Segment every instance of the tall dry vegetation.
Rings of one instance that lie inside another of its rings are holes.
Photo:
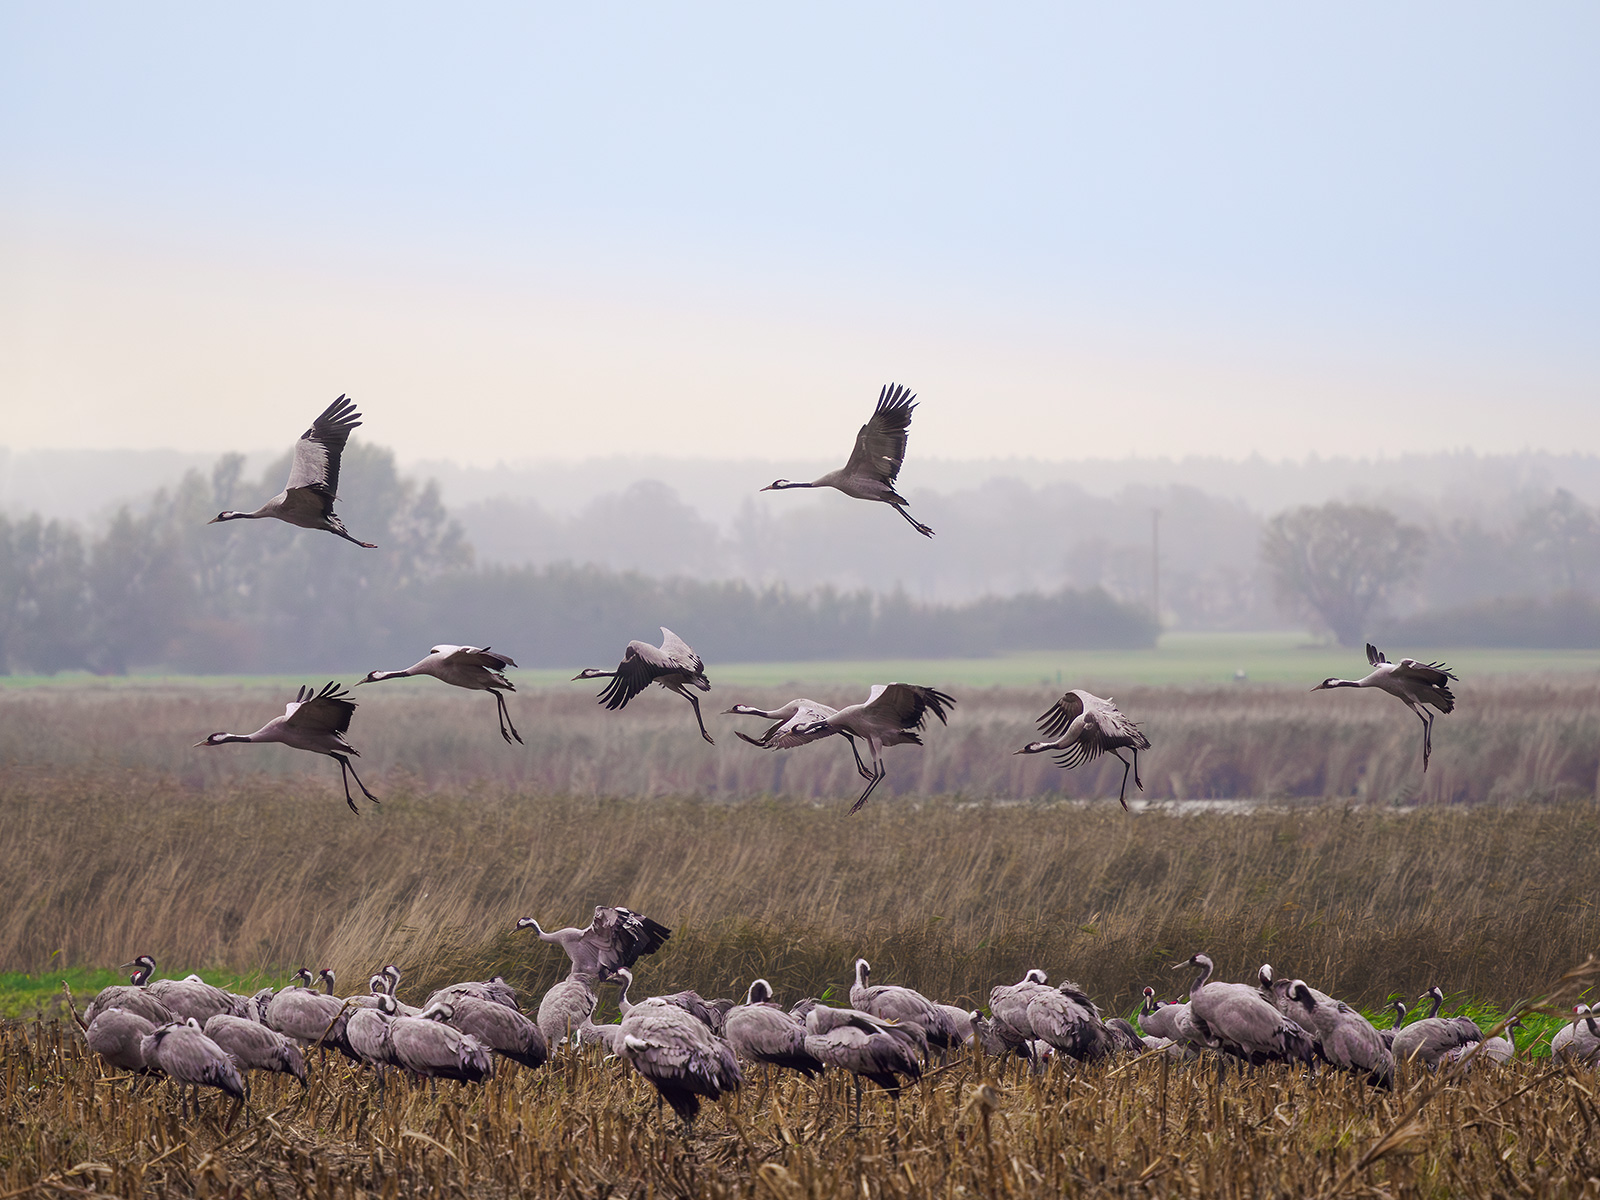
[[[1458,711],[1437,721],[1432,766],[1422,776],[1420,723],[1395,701],[1381,694],[1251,685],[1211,689],[1116,688],[1116,701],[1145,728],[1155,747],[1140,760],[1149,799],[1351,797],[1368,802],[1492,802],[1594,797],[1600,775],[1600,679],[1463,681]],[[491,700],[418,679],[360,688],[351,739],[362,751],[361,771],[376,790],[501,786],[541,794],[747,798],[766,793],[836,799],[859,790],[848,748],[839,740],[789,753],[761,753],[733,736],[734,729],[758,730],[757,720],[714,716],[737,701],[775,707],[801,689],[736,689],[718,684],[703,702],[717,747],[697,738],[687,704],[654,688],[618,714],[598,709],[593,685],[529,690],[509,698],[527,747],[508,747],[499,739]],[[0,690],[0,765],[41,769],[134,768],[159,772],[188,788],[258,782],[263,776],[328,783],[331,764],[281,747],[196,750],[191,745],[216,729],[249,732],[280,711],[293,692],[284,688],[93,688]],[[890,774],[876,797],[958,795],[974,799],[1114,795],[1123,770],[1114,759],[1062,773],[1045,756],[1015,757],[1013,751],[1036,735],[1034,720],[1055,698],[1059,689],[961,689],[950,725],[928,730],[926,749],[896,748],[888,756]],[[864,699],[860,689],[821,688],[808,694],[835,705]]]
[[[348,982],[391,960],[405,968],[410,996],[449,979],[503,973],[527,993],[539,993],[567,966],[560,950],[513,931],[517,916],[583,923],[594,903],[627,904],[676,928],[672,941],[641,968],[641,987],[734,995],[756,974],[800,995],[844,984],[857,953],[872,959],[879,979],[910,984],[951,1002],[980,1005],[991,987],[1037,965],[1081,981],[1105,1006],[1126,1011],[1146,982],[1169,994],[1182,990],[1167,965],[1200,949],[1213,954],[1225,976],[1246,977],[1262,959],[1351,1000],[1377,1004],[1394,989],[1413,996],[1431,984],[1505,1004],[1600,947],[1600,816],[1592,802],[1401,811],[1333,805],[1238,814],[1152,810],[1128,816],[1114,805],[878,800],[851,818],[844,802],[547,796],[493,784],[428,789],[389,775],[383,805],[356,819],[330,791],[333,779],[253,778],[195,786],[153,770],[82,767],[72,771],[7,770],[0,791],[8,836],[0,840],[0,963],[11,969],[117,964],[149,952],[169,971],[334,966]]]

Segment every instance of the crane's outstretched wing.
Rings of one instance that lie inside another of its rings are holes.
[[[915,396],[904,386],[890,384],[883,387],[873,416],[860,428],[853,451],[845,468],[846,475],[871,475],[890,485],[894,483],[903,464],[908,438],[908,429],[915,405]]]
[[[1075,689],[1068,691],[1038,718],[1037,724],[1042,733],[1049,738],[1058,738],[1062,736],[1073,721],[1085,711],[1084,694]]]
[[[1366,643],[1366,651],[1370,667],[1375,666],[1388,661],[1385,655],[1374,647],[1371,643]]]
[[[663,925],[623,907],[597,906],[593,921],[579,942],[595,951],[602,978],[621,968],[631,967],[638,958],[656,952],[670,936],[672,931]]]
[[[301,687],[296,703],[287,715],[287,724],[298,728],[343,734],[348,730],[356,702],[350,700],[336,682],[330,682],[318,693],[307,687]]]
[[[901,730],[921,729],[930,710],[942,723],[947,723],[946,705],[953,707],[956,701],[948,695],[928,687],[891,682],[880,690],[874,688],[875,694],[864,707],[885,710],[898,722]]]
[[[599,695],[599,700],[610,710],[620,709],[650,685],[658,675],[679,669],[669,664],[659,649],[636,640],[630,642],[615,675]]]
[[[342,394],[315,421],[296,444],[294,458],[286,490],[305,488],[315,491],[322,497],[326,508],[330,510],[337,496],[341,456],[352,430],[361,424],[354,402]]]
[[[1455,698],[1447,682],[1458,678],[1444,663],[1425,664],[1408,658],[1400,661],[1394,668],[1394,675],[1400,678],[1416,681],[1430,690],[1437,699],[1443,712],[1447,714],[1454,710]]]
[[[703,672],[703,662],[698,654],[677,635],[665,627],[660,627],[663,638],[663,643],[659,650],[651,649],[661,656],[664,662],[676,665],[677,668],[692,674],[697,674]]]
[[[1404,677],[1415,679],[1431,686],[1444,687],[1448,681],[1459,679],[1443,662],[1425,664],[1413,659],[1404,658],[1396,665],[1395,674]]]

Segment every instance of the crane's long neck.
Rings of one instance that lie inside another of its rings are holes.
[[[262,740],[259,736],[260,730],[256,733],[248,734],[224,734],[212,744],[237,743],[252,743]]]
[[[148,982],[154,970],[154,964],[150,965],[140,965],[130,978],[130,982],[133,986],[144,987]]]
[[[828,485],[821,480],[806,482],[779,480],[770,485],[766,490],[786,490],[804,488],[816,488]]]
[[[1330,688],[1338,688],[1342,687],[1355,688],[1359,688],[1371,686],[1365,679],[1361,680],[1333,679],[1326,685]]]
[[[244,519],[262,519],[270,515],[264,508],[250,512],[227,510],[219,514],[215,521],[224,521]]]
[[[373,682],[399,678],[409,677],[417,673],[413,667],[402,670],[392,671],[373,671],[368,681]]]
[[[625,970],[616,973],[623,981],[618,1003],[619,1012],[624,1016],[631,1012],[634,1006],[628,998],[628,992],[633,981],[631,973]]]
[[[1191,1000],[1204,986],[1211,976],[1213,969],[1213,964],[1207,960],[1203,960],[1196,964],[1199,968],[1199,973],[1190,989]]]
[[[855,983],[857,988],[866,988],[866,984],[865,973],[866,965],[863,961],[858,959],[855,965]]]
[[[1442,1004],[1442,996],[1435,994],[1429,1015],[1429,1019],[1437,1018]]]
[[[1408,1011],[1407,1007],[1402,1001],[1396,1000],[1393,1005],[1396,1011],[1396,1015],[1394,1023],[1394,1028],[1399,1028],[1403,1023]]]

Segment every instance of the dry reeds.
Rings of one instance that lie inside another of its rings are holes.
[[[1202,689],[1118,688],[1116,700],[1148,733],[1155,747],[1140,759],[1149,798],[1354,799],[1369,803],[1501,802],[1595,797],[1600,771],[1600,685],[1580,679],[1463,682],[1458,711],[1437,721],[1431,770],[1421,774],[1421,723],[1393,699],[1377,693],[1323,692],[1263,685]],[[527,747],[505,747],[498,735],[492,700],[421,680],[361,688],[351,739],[362,751],[362,775],[380,796],[398,786],[459,789],[491,784],[541,795],[749,797],[765,793],[827,799],[853,795],[859,787],[847,746],[836,740],[790,752],[761,752],[732,736],[735,729],[759,730],[760,722],[714,715],[736,701],[772,708],[795,695],[800,687],[737,692],[719,686],[704,703],[717,747],[697,738],[687,704],[656,689],[616,714],[600,710],[588,689],[527,690],[509,698]],[[154,769],[193,789],[261,777],[312,778],[329,787],[331,764],[282,747],[192,748],[216,729],[248,733],[277,713],[290,696],[284,689],[172,688],[0,690],[0,763],[49,769],[84,767]],[[1054,689],[955,689],[959,701],[948,727],[931,727],[924,747],[888,751],[889,776],[874,797],[956,795],[977,799],[1115,795],[1123,769],[1114,759],[1063,772],[1043,756],[1017,757],[1012,752],[1035,736],[1034,719],[1058,694]],[[812,698],[837,705],[863,699],[859,692],[821,689]]]
[[[1231,813],[1123,812],[1114,805],[884,801],[850,818],[844,804],[768,798],[745,801],[547,797],[495,785],[424,791],[391,779],[383,806],[353,818],[322,780],[256,778],[195,788],[146,769],[9,772],[0,786],[8,836],[0,841],[0,964],[11,970],[114,965],[150,952],[168,974],[202,967],[286,972],[295,965],[332,966],[348,981],[392,960],[407,970],[407,990],[501,972],[526,993],[538,993],[566,969],[560,950],[513,931],[517,916],[534,915],[546,924],[585,923],[595,903],[626,904],[676,928],[671,942],[641,966],[641,987],[737,995],[756,974],[799,994],[845,984],[855,955],[866,954],[883,980],[910,984],[951,1003],[981,1006],[990,987],[1037,965],[1082,983],[1108,1008],[1126,1012],[1145,983],[1176,994],[1168,963],[1205,949],[1226,977],[1249,978],[1262,960],[1353,1001],[1377,1005],[1394,989],[1413,996],[1432,984],[1504,1006],[1600,946],[1600,813],[1592,803],[1394,810],[1333,805]]]

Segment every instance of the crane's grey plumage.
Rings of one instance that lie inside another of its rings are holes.
[[[861,1079],[866,1078],[898,1099],[902,1079],[919,1080],[927,1054],[927,1043],[915,1026],[898,1025],[854,1009],[840,1009],[817,1002],[806,1015],[806,1050],[826,1065],[848,1071],[854,1076],[856,1125],[860,1125]]]
[[[146,1065],[157,1068],[180,1086],[193,1086],[198,1107],[198,1087],[215,1087],[242,1101],[245,1097],[244,1083],[239,1071],[228,1054],[202,1031],[198,1023],[191,1018],[186,1023],[164,1025],[155,1029],[141,1040],[141,1053]]]
[[[83,1034],[90,1049],[113,1066],[123,1070],[143,1074],[153,1073],[153,1069],[146,1064],[141,1048],[142,1040],[157,1028],[154,1023],[137,1013],[117,1007],[102,1009],[88,1024]]]
[[[1293,1010],[1288,1015],[1315,1037],[1323,1058],[1336,1067],[1364,1074],[1372,1084],[1382,1087],[1392,1087],[1395,1058],[1377,1029],[1363,1015],[1346,1004],[1309,988],[1302,980],[1291,980],[1283,991]]]
[[[631,967],[641,957],[655,953],[671,935],[670,928],[624,907],[597,906],[590,924],[584,928],[570,927],[546,931],[535,918],[525,917],[518,920],[517,929],[533,929],[541,940],[562,946],[570,959],[572,975],[585,977],[595,984],[622,967]]]
[[[690,686],[709,693],[710,687],[701,658],[681,638],[665,627],[661,627],[664,642],[659,648],[638,640],[630,641],[619,667],[613,671],[585,667],[573,681],[609,677],[612,681],[598,696],[609,711],[622,708],[654,682],[691,702],[703,739],[714,745],[714,741],[704,725],[698,700],[689,690]]]
[[[524,1066],[536,1069],[548,1060],[548,1044],[537,1024],[515,1009],[470,995],[462,995],[451,1002],[452,1013],[447,1019],[451,1026],[476,1038],[496,1053]]]
[[[249,998],[236,995],[206,983],[197,976],[191,976],[184,979],[153,979],[147,985],[147,991],[169,1009],[181,1022],[193,1018],[203,1026],[214,1016],[225,1015],[247,1018],[252,1008]]]
[[[1255,1065],[1273,1061],[1312,1063],[1314,1051],[1313,1038],[1298,1023],[1284,1015],[1251,985],[1209,982],[1214,967],[1210,957],[1198,953],[1172,969],[1195,966],[1200,972],[1190,989],[1189,1009],[1196,1030],[1207,1045]]]
[[[852,454],[844,467],[809,482],[794,482],[781,478],[760,491],[831,487],[853,498],[888,503],[918,532],[927,537],[933,536],[932,529],[912,518],[907,509],[908,501],[896,492],[894,485],[903,464],[916,397],[904,386],[889,384],[883,387],[874,413],[858,432]]]
[[[934,688],[896,683],[872,685],[867,701],[848,706],[819,721],[796,727],[794,734],[810,739],[833,733],[849,734],[853,753],[858,736],[867,743],[873,765],[871,772],[866,770],[857,752],[856,758],[858,771],[869,782],[864,792],[851,808],[850,813],[858,812],[887,773],[882,754],[885,747],[902,744],[923,745],[917,731],[923,728],[930,712],[945,724],[948,720],[947,706],[953,708],[956,700]]]
[[[894,985],[869,985],[871,966],[867,959],[859,958],[854,963],[855,975],[849,994],[852,1007],[890,1021],[916,1024],[922,1029],[930,1046],[948,1050],[961,1044],[961,1035],[957,1026],[941,1007],[913,989]]]
[[[1194,1025],[1189,1004],[1157,1000],[1153,988],[1146,986],[1143,990],[1144,1001],[1139,1014],[1139,1026],[1147,1037],[1151,1037],[1164,1044],[1173,1057],[1187,1059],[1196,1057],[1201,1050],[1208,1048]]]
[[[479,1082],[493,1076],[493,1061],[490,1048],[478,1039],[447,1024],[453,1014],[453,1006],[445,1001],[429,1006],[420,1017],[392,1017],[389,1026],[391,1049],[395,1062],[413,1075],[436,1079],[451,1079],[463,1082]]]
[[[1366,650],[1371,672],[1360,680],[1348,680],[1330,677],[1315,686],[1312,691],[1339,688],[1376,688],[1394,696],[1404,703],[1417,715],[1424,725],[1423,770],[1426,771],[1431,753],[1431,732],[1435,714],[1429,711],[1430,707],[1448,715],[1453,709],[1456,701],[1447,683],[1459,679],[1444,663],[1423,663],[1408,657],[1393,664],[1369,642]]]
[[[392,995],[385,993],[376,997],[376,1006],[356,1008],[347,1015],[345,1027],[345,1038],[357,1060],[378,1069],[381,1084],[385,1066],[399,1064],[393,1052],[390,1028],[391,1020],[399,1015],[399,1005]]]
[[[323,993],[304,986],[287,987],[277,992],[268,1003],[264,1014],[266,1026],[304,1045],[318,1044],[337,1049],[351,1057],[357,1057],[350,1049],[345,1038],[346,1011],[343,1001],[331,994],[335,976],[331,970],[325,969],[319,974],[329,990]]]
[[[1575,1007],[1573,1021],[1559,1029],[1551,1041],[1552,1056],[1558,1060],[1565,1060],[1593,1065],[1600,1064],[1600,1023],[1592,1006],[1578,1003]]]
[[[765,710],[749,705],[737,704],[724,711],[722,715],[742,715],[759,717],[775,722],[758,739],[739,731],[735,735],[749,743],[764,749],[783,749],[796,748],[829,735],[833,730],[821,730],[802,736],[795,731],[802,726],[811,726],[823,721],[837,712],[835,708],[809,699],[797,698],[776,709]]]
[[[701,1022],[714,1032],[718,1032],[721,1013],[715,1014],[705,1000],[694,990],[684,990],[676,993],[658,995],[649,998],[674,1005]],[[628,992],[635,978],[629,968],[621,967],[614,972],[614,977],[622,983],[618,1001],[619,1012],[625,1017],[634,1005],[629,1000]]]
[[[507,1007],[520,1012],[515,989],[502,978],[498,975],[486,981],[464,981],[438,989],[425,1000],[424,1009],[430,1008],[440,1003],[451,1003],[463,996],[468,996]],[[405,1015],[420,1015],[419,1012]]]
[[[204,1034],[226,1052],[241,1072],[260,1070],[291,1075],[304,1087],[307,1079],[306,1067],[302,1053],[295,1041],[271,1029],[250,1020],[229,1014],[217,1014],[204,1024]]]
[[[295,701],[286,706],[285,712],[252,734],[213,733],[196,746],[217,746],[230,743],[277,743],[330,757],[339,763],[348,806],[354,814],[359,812],[349,790],[348,777],[354,777],[359,788],[370,801],[379,801],[363,784],[350,761],[350,756],[359,756],[359,752],[344,739],[356,705],[335,682],[330,682],[320,692],[302,685]]]
[[[730,1009],[725,1019],[724,1036],[740,1057],[746,1060],[796,1070],[810,1078],[820,1073],[824,1066],[823,1061],[806,1049],[807,1027],[771,1001],[772,987],[765,979],[757,979],[750,985],[744,1002]]]
[[[556,1047],[575,1035],[591,1018],[598,999],[596,992],[588,977],[574,974],[550,987],[541,999],[536,1016],[536,1022],[544,1036],[548,1047]]]
[[[352,430],[361,424],[353,402],[341,394],[297,441],[289,478],[285,490],[252,512],[225,510],[209,523],[234,520],[274,518],[299,527],[330,532],[363,548],[374,548],[373,544],[363,542],[351,536],[332,508],[337,499],[341,457]]]
[[[691,1122],[698,1113],[702,1096],[715,1100],[723,1094],[737,1090],[744,1082],[734,1050],[727,1042],[713,1034],[706,1024],[665,999],[653,998],[633,1005],[620,1023],[620,1038],[616,1053],[656,1088],[659,1094],[685,1122]]]
[[[1138,768],[1138,752],[1151,748],[1147,736],[1107,698],[1102,699],[1080,688],[1068,691],[1038,718],[1038,726],[1049,740],[1030,742],[1015,754],[1060,752],[1056,760],[1058,766],[1067,769],[1092,761],[1104,753],[1110,753],[1123,762],[1125,769],[1119,796],[1122,807],[1126,810],[1126,787],[1130,769],[1137,787],[1143,790]],[[1122,749],[1130,749],[1133,755],[1132,764],[1120,754]]]
[[[1434,1000],[1429,1016],[1397,1029],[1394,1034],[1391,1049],[1396,1063],[1419,1061],[1430,1070],[1435,1070],[1448,1053],[1471,1042],[1483,1040],[1482,1034],[1474,1022],[1466,1018],[1441,1018],[1438,1014],[1443,1001],[1443,991],[1435,985],[1423,997]]]
[[[154,1027],[174,1023],[179,1019],[168,1007],[148,991],[147,986],[156,964],[151,956],[141,955],[131,963],[123,965],[136,967],[128,985],[114,985],[101,990],[90,1002],[81,1021],[86,1026],[91,1025],[100,1014],[114,1007],[139,1015]]]
[[[445,645],[433,646],[428,656],[402,671],[370,671],[357,685],[412,676],[427,675],[464,689],[489,691],[496,701],[501,735],[509,745],[513,739],[520,744],[522,740],[512,721],[502,691],[516,691],[514,684],[502,673],[505,668],[518,665],[508,656],[497,653],[486,647]]]
[[[1048,986],[1041,971],[1034,970],[1017,984],[998,986],[990,991],[990,1006],[994,1019],[1001,1024],[1000,1037],[1009,1045],[1016,1046],[1039,1040],[1056,1050],[1083,1061],[1096,1061],[1127,1045],[1122,1036],[1109,1030],[1093,1002],[1075,983],[1067,982],[1056,988]]]
[[[616,1055],[621,1045],[621,1022],[603,1023],[599,1024],[593,1023],[592,1016],[585,1018],[577,1030],[576,1035],[579,1046],[603,1045],[607,1055]]]
[[[1459,1063],[1464,1070],[1487,1065],[1503,1065],[1511,1061],[1516,1052],[1513,1032],[1523,1024],[1519,1016],[1509,1021],[1501,1034],[1478,1041],[1470,1042],[1447,1053],[1443,1061],[1447,1063]]]

